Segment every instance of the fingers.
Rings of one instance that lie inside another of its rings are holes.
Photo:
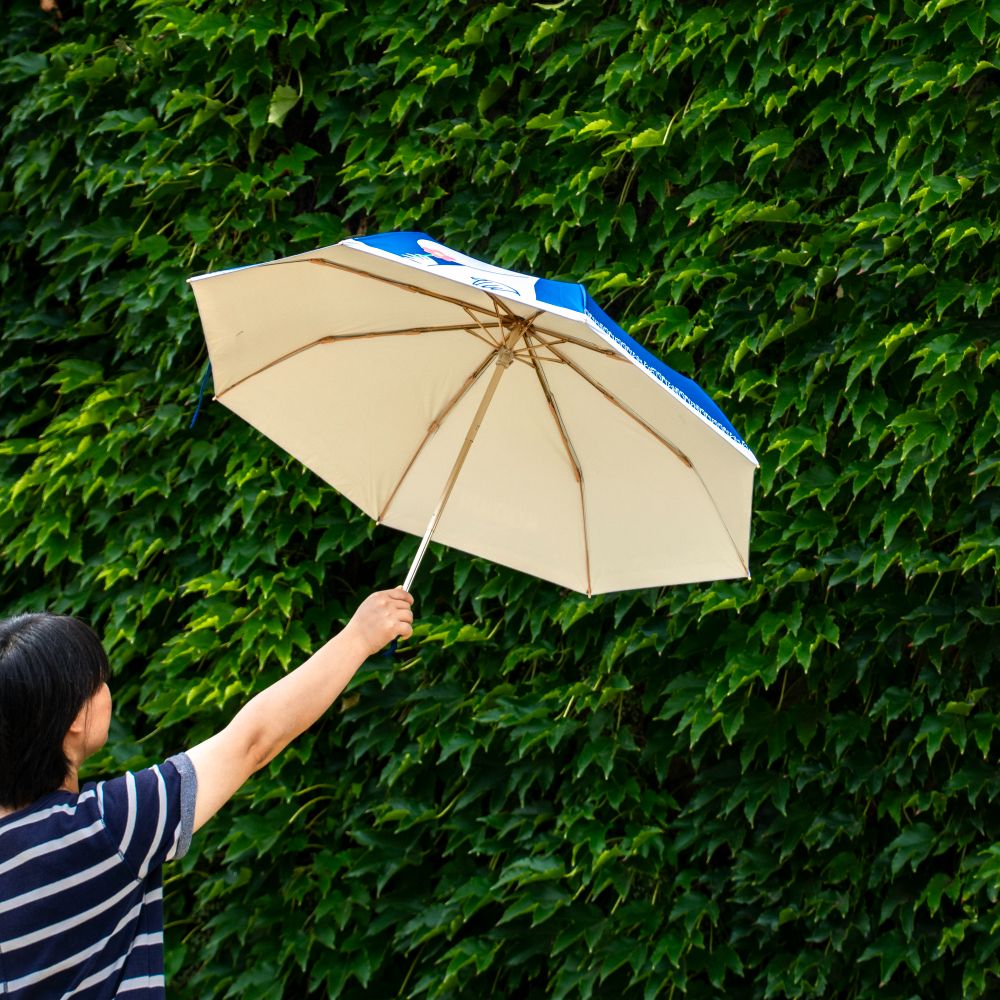
[[[412,610],[413,596],[401,587],[396,587],[389,590],[383,591],[374,595],[382,607],[384,615],[389,619],[387,623],[391,638],[406,639],[412,637],[414,616]]]
[[[397,587],[388,591],[388,595],[395,604],[395,615],[396,619],[395,632],[395,638],[405,640],[410,638],[413,633],[412,625],[414,618],[411,608],[413,601],[412,595],[401,587]]]
[[[412,614],[413,596],[401,588],[396,588],[390,591],[376,592],[369,599],[374,606],[391,614],[410,615],[408,620],[412,621]]]
[[[387,608],[385,616],[386,620],[394,622],[402,622],[408,624],[412,624],[414,620],[413,612],[407,607]]]
[[[402,609],[397,609],[393,615],[394,621],[395,636],[398,638],[409,638],[413,634],[412,624],[414,620],[413,614],[407,605]]]

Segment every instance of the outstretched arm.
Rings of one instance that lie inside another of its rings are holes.
[[[200,829],[253,773],[261,768],[326,712],[351,679],[362,663],[395,637],[408,638],[412,633],[412,597],[400,587],[370,595],[359,607],[346,627],[300,666],[254,697],[241,709],[226,728],[188,751],[198,782],[193,829]]]

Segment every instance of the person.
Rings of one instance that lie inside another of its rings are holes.
[[[89,1000],[121,996],[134,999],[164,997],[162,864],[185,854],[194,833],[203,826],[253,773],[263,767],[328,709],[366,659],[392,640],[412,635],[412,598],[402,587],[372,594],[360,604],[347,626],[302,664],[246,703],[224,729],[197,745],[150,768],[79,787],[78,772],[84,761],[106,743],[112,708],[107,657],[94,631],[76,618],[46,613],[25,614],[0,622],[0,994],[20,1000],[61,997]]]

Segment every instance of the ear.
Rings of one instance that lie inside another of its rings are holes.
[[[90,707],[90,703],[88,699],[80,709],[70,726],[67,732],[67,736],[75,735],[76,736],[82,735],[86,730],[86,724],[87,714]]]

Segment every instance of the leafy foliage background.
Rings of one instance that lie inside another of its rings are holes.
[[[208,405],[188,430],[205,353],[186,276],[330,243],[351,234],[412,227],[500,264],[584,282],[612,315],[674,367],[707,385],[761,458],[750,581],[585,598],[437,548],[417,581],[420,632],[397,660],[371,660],[331,716],[246,787],[168,877],[168,967],[174,996],[886,997],[984,995],[997,989],[1000,858],[997,759],[998,296],[1000,7],[996,0],[471,3],[425,2],[62,0],[59,13],[6,0],[0,44],[2,94],[1,611],[48,607],[85,616],[105,635],[114,665],[117,722],[105,769],[146,763],[201,739],[330,634],[368,589],[400,580],[416,542],[373,526],[227,411]]]

